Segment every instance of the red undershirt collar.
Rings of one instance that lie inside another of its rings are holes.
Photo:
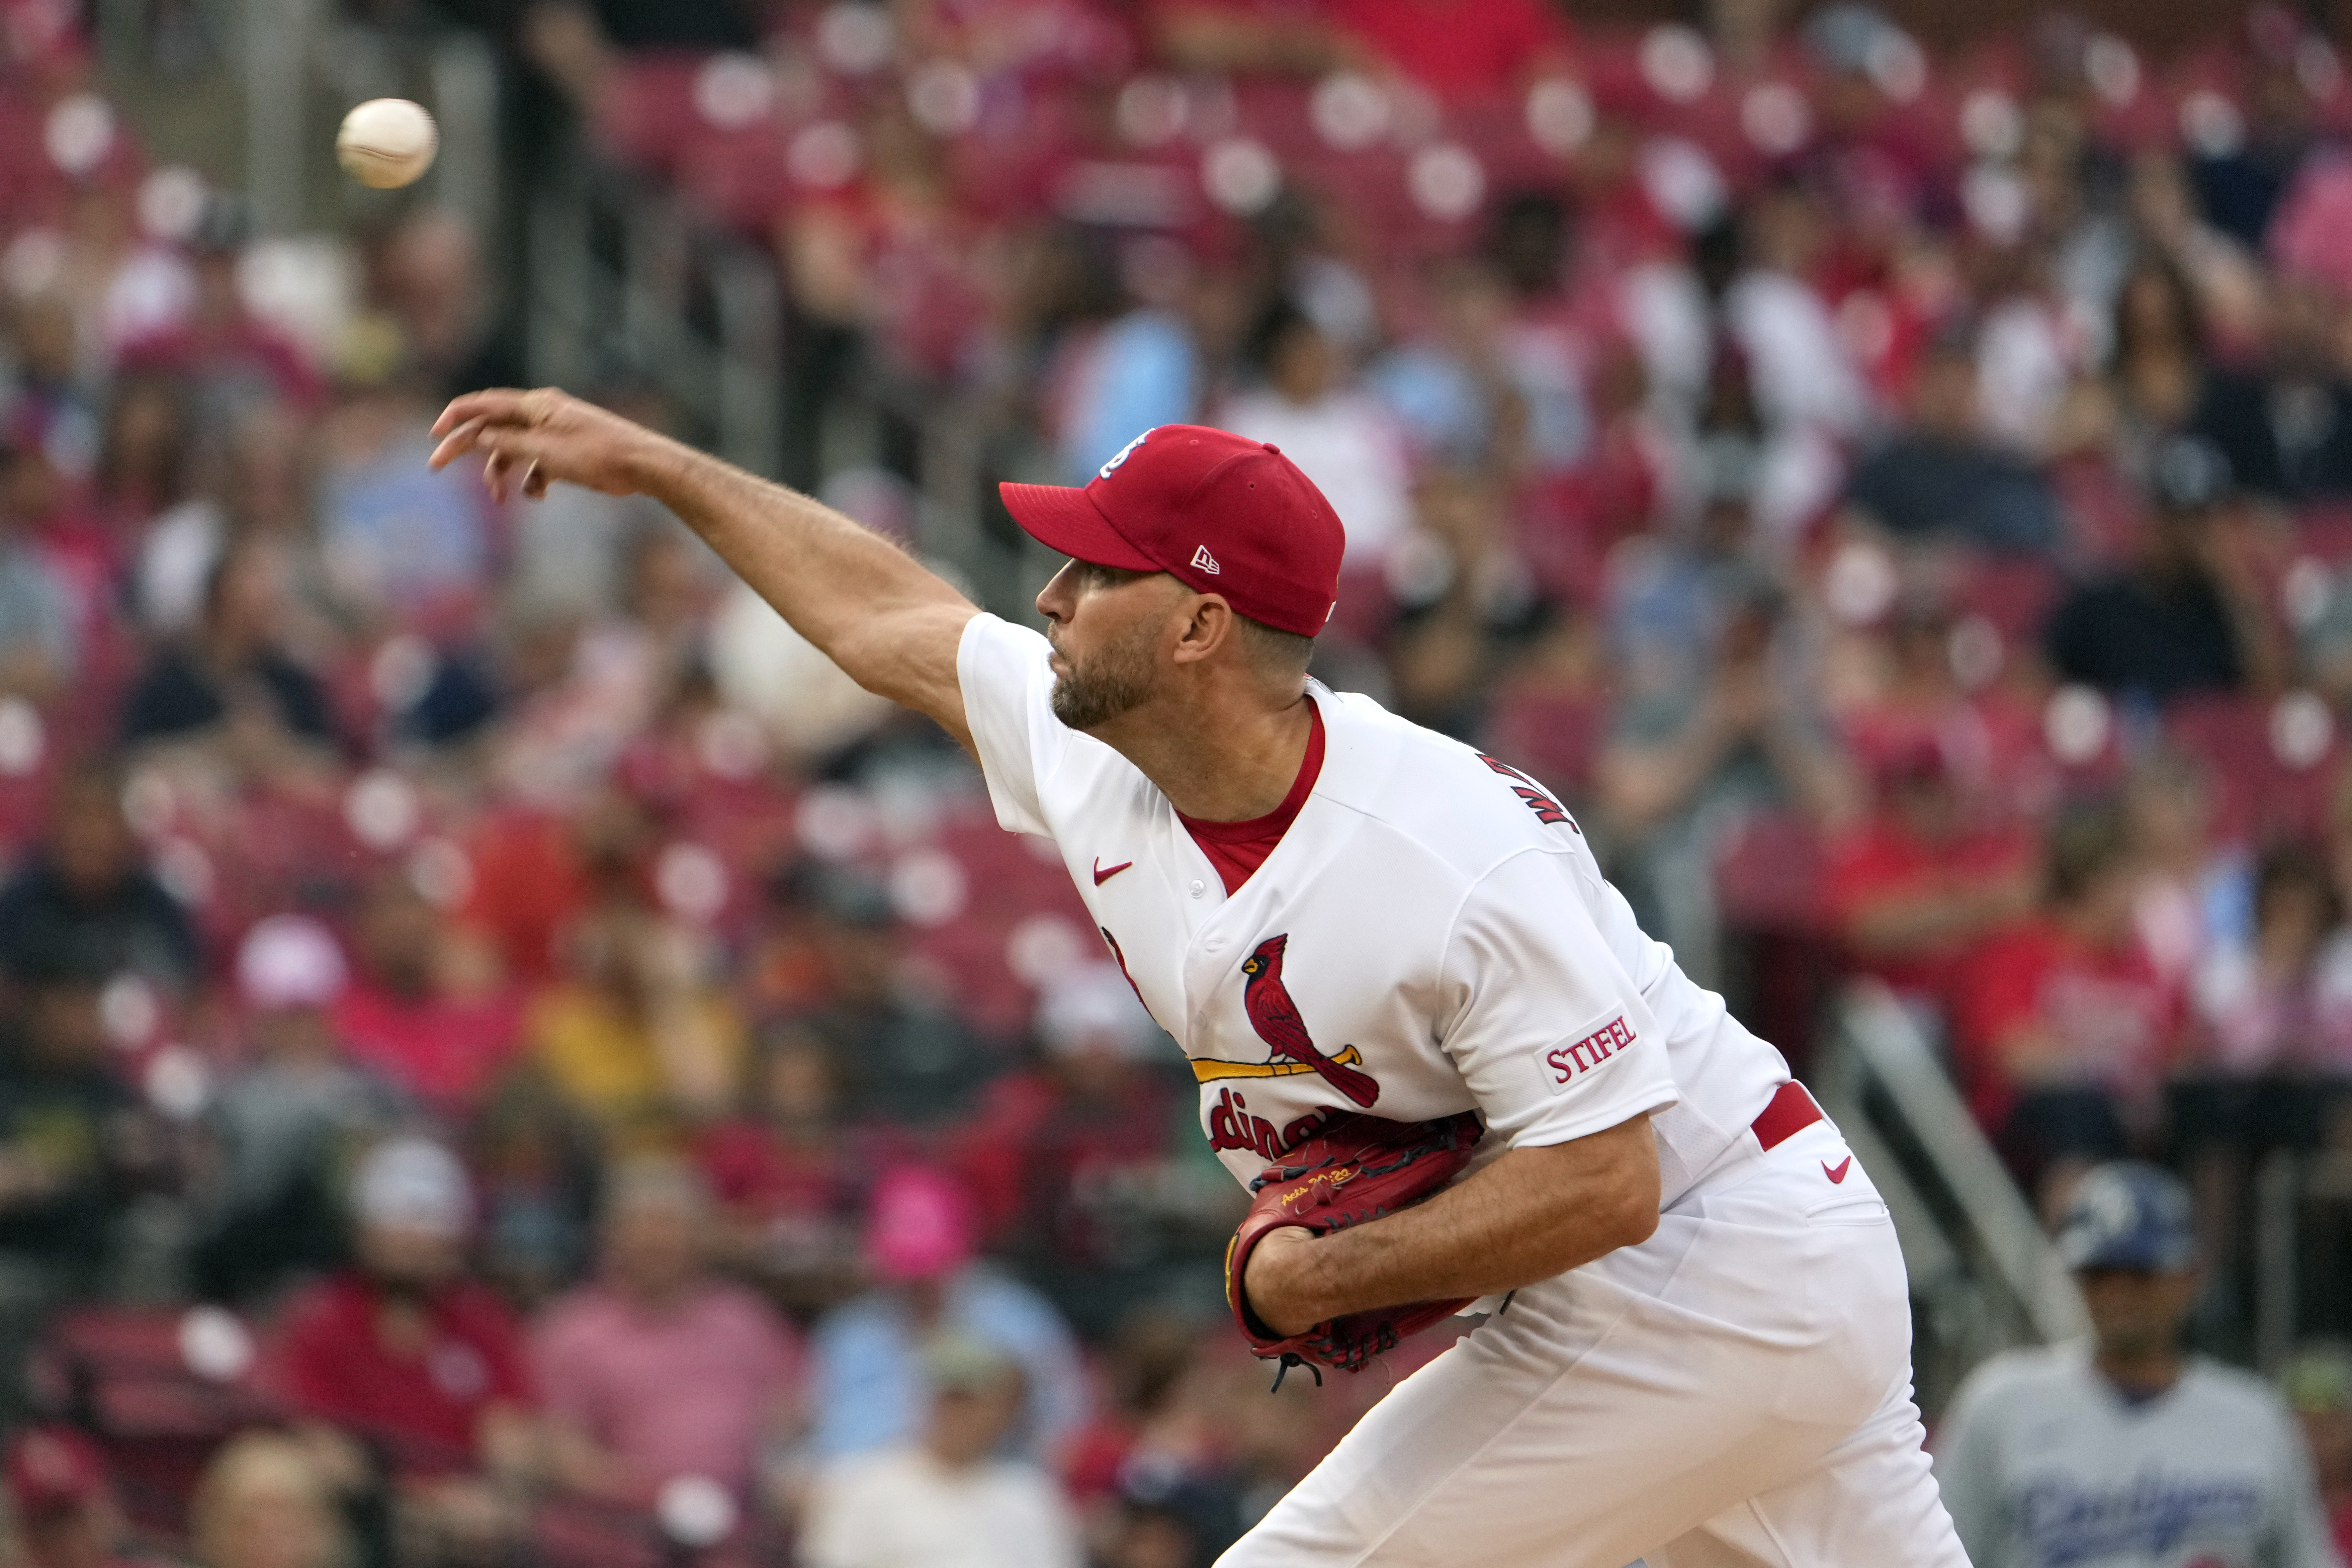
[[[1318,777],[1326,749],[1326,732],[1318,704],[1309,696],[1310,733],[1298,774],[1281,804],[1272,812],[1256,818],[1235,822],[1203,821],[1178,813],[1181,821],[1220,873],[1229,897],[1238,889],[1271,852],[1304,805]]]

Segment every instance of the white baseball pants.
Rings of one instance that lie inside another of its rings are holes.
[[[1910,1316],[1905,1271],[1891,1219],[1833,1125],[1824,1121],[1714,1172],[1665,1212],[1652,1240],[1531,1288],[1387,1395],[1261,1523],[1218,1561],[1221,1568],[1622,1568],[1640,1557],[1653,1568],[1969,1568],[1931,1475],[1909,1384]]]

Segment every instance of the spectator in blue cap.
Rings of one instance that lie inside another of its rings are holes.
[[[2161,1568],[2179,1563],[2265,1563],[2279,1568],[2337,1568],[2303,1440],[2279,1394],[2257,1378],[2187,1352],[2181,1334],[2200,1280],[2188,1190],[2173,1175],[2148,1164],[2118,1161],[2092,1169],[2076,1186],[2054,1238],[2057,1250],[2080,1284],[2093,1326],[2089,1342],[2005,1352],[1979,1368],[1960,1389],[1937,1436],[1936,1463],[1943,1497],[1976,1568]]]

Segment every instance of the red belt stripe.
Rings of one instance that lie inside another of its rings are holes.
[[[1791,1080],[1782,1084],[1750,1126],[1762,1150],[1769,1151],[1803,1129],[1825,1119],[1824,1114],[1807,1090],[1800,1083]]]

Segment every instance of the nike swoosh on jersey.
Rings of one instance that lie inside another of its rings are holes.
[[[1096,857],[1093,865],[1093,878],[1095,885],[1098,887],[1113,877],[1133,866],[1133,861],[1124,862],[1107,869],[1101,867],[1099,858]]]
[[[1833,1168],[1825,1162],[1822,1163],[1824,1174],[1832,1184],[1842,1184],[1849,1171],[1853,1157],[1849,1155]]]

